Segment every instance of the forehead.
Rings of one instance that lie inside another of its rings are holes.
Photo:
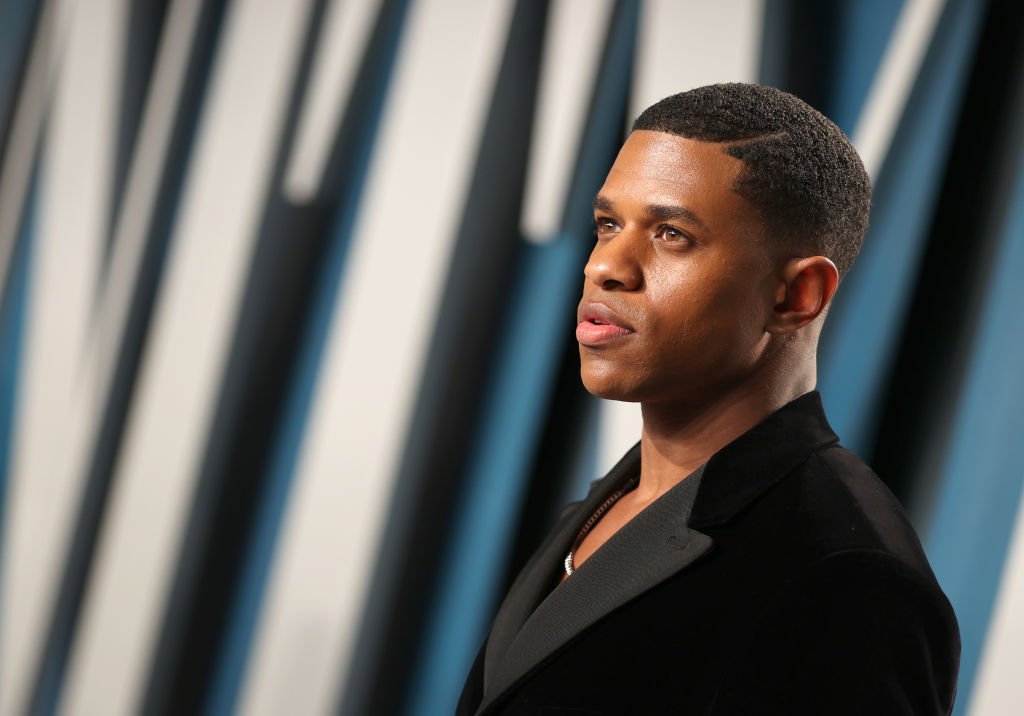
[[[639,130],[630,135],[621,149],[599,194],[615,203],[639,206],[655,204],[683,206],[697,214],[712,231],[740,221],[745,222],[757,218],[753,209],[733,188],[743,168],[743,162],[727,153],[723,144],[698,141],[663,132]]]

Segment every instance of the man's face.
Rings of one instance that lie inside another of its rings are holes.
[[[765,327],[777,282],[754,207],[732,189],[743,163],[726,153],[722,145],[696,141],[661,132],[635,131],[627,139],[595,200],[596,244],[586,266],[584,288],[578,312],[582,380],[589,392],[604,398],[645,402],[678,401],[685,403],[709,400],[749,378],[768,341]]]

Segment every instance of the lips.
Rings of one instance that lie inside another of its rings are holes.
[[[629,325],[614,311],[606,305],[601,303],[586,303],[581,305],[578,314],[579,322],[576,329],[577,340],[583,345],[594,346],[605,344],[621,339],[634,333],[634,329]]]

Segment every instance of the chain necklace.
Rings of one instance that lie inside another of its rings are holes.
[[[633,477],[618,490],[606,499],[583,525],[564,561],[564,568],[567,576],[572,575],[575,570],[573,565],[575,553],[579,548],[589,532],[602,517],[621,497],[636,487],[638,483],[638,477]]]

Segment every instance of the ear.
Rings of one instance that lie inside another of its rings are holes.
[[[776,288],[775,303],[765,331],[775,334],[786,334],[791,333],[813,321],[825,310],[838,285],[838,271],[831,259],[821,256],[813,256],[793,259],[787,262],[783,268]]]

